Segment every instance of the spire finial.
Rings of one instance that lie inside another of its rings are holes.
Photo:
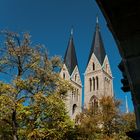
[[[73,36],[73,27],[71,27],[71,36]]]

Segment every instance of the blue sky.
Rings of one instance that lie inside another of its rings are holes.
[[[98,6],[94,0],[0,0],[0,30],[6,29],[20,33],[29,32],[32,36],[32,43],[45,45],[47,47],[50,56],[57,55],[64,56],[67,46],[70,34],[71,27],[75,28],[74,29],[74,41],[78,59],[79,67],[83,81],[83,74],[85,70],[92,41],[95,28],[96,19],[96,15],[98,15],[101,32],[104,43],[105,49],[110,61],[111,66],[114,79],[114,88],[115,98],[119,99],[123,101],[122,110],[124,111],[125,94],[121,91],[120,87],[122,86],[120,80],[122,76],[117,66],[121,60],[117,47],[111,33],[110,32],[107,27],[106,22]],[[132,105],[130,93],[127,93],[128,97],[129,109],[133,112],[133,105]]]

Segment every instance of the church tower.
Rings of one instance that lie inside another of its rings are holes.
[[[93,107],[96,103],[98,106],[98,99],[99,99],[103,96],[113,96],[113,83],[111,70],[108,58],[106,54],[102,39],[99,25],[98,21],[98,17],[97,16],[96,23],[96,24],[94,36],[90,52],[86,69],[84,76],[84,104],[86,108],[87,108],[92,105]]]
[[[82,85],[79,71],[75,48],[74,45],[73,33],[73,29],[71,29],[71,32],[69,41],[67,49],[65,55],[64,59],[64,63],[60,73],[60,76],[64,79],[70,82],[73,87],[73,90],[68,92],[66,100],[66,106],[68,113],[71,118],[71,119],[75,119],[75,116],[81,112],[82,98]]]

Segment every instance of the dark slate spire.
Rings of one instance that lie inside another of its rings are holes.
[[[71,33],[68,45],[67,49],[65,54],[64,61],[65,64],[68,69],[70,75],[71,75],[73,71],[76,66],[77,64],[78,66],[77,60],[76,53],[74,45],[73,36],[73,29],[71,29]]]
[[[96,26],[93,40],[91,48],[89,57],[88,62],[89,63],[91,57],[93,53],[94,53],[101,65],[102,65],[105,58],[106,54],[103,43],[100,31],[100,29],[98,21],[98,17],[97,16],[96,22]]]

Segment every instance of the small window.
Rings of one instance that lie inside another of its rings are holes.
[[[93,62],[92,68],[93,66],[93,72],[95,69],[95,64]]]
[[[91,78],[89,79],[90,91],[92,90],[92,79]]]
[[[75,74],[75,82],[77,79],[77,74]]]
[[[93,76],[93,90],[95,90],[95,78]]]
[[[99,88],[99,80],[97,76],[96,78],[96,83],[97,91]]]
[[[65,79],[65,73],[63,73],[63,79]]]
[[[73,115],[76,111],[77,106],[78,105],[74,104],[72,109],[72,113]]]

